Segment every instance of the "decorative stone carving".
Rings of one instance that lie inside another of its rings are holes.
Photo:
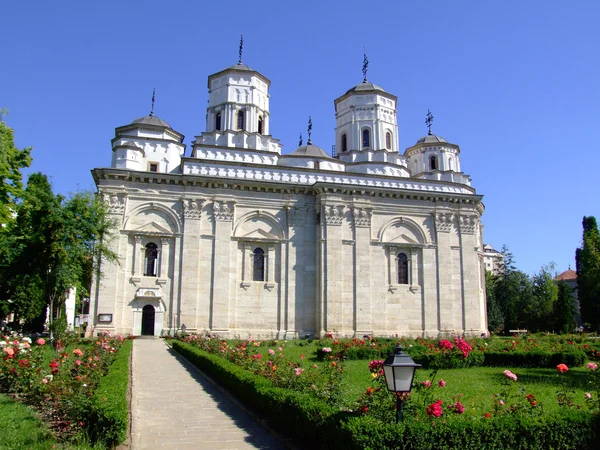
[[[464,234],[473,234],[477,228],[478,222],[478,215],[459,215],[459,224],[460,232]]]
[[[305,220],[308,212],[306,208],[296,207],[295,206],[288,209],[288,226],[301,226],[305,224]]]
[[[354,222],[356,227],[371,227],[372,208],[353,207],[352,209],[354,217]]]
[[[230,201],[219,201],[215,200],[213,203],[214,217],[216,221],[223,221],[230,222],[233,220],[235,205],[234,207],[234,202]]]
[[[345,205],[327,205],[323,207],[324,211],[325,219],[327,225],[340,226],[343,221],[345,209]]]
[[[115,215],[121,215],[124,213],[125,205],[125,198],[124,194],[104,194],[103,197],[104,202],[107,204],[107,210],[108,214]]]
[[[202,207],[205,202],[205,199],[182,199],[184,218],[189,219],[197,220],[201,218]]]
[[[451,231],[453,226],[454,220],[454,213],[438,213],[436,216],[436,228],[438,232],[443,232],[447,233]]]

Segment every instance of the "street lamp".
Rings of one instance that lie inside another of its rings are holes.
[[[399,344],[395,349],[393,354],[389,355],[384,362],[383,366],[386,382],[388,389],[396,394],[397,400],[397,407],[396,422],[402,421],[402,411],[404,400],[398,393],[407,393],[411,391],[415,372],[417,367],[421,367],[421,364],[416,364],[412,358],[407,354],[403,352],[403,348]]]

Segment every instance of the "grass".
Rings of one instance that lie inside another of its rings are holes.
[[[40,420],[30,408],[4,395],[0,395],[0,450],[31,450],[64,449],[82,450],[94,448],[86,445],[70,446],[66,446],[59,443],[54,439],[50,430]]]

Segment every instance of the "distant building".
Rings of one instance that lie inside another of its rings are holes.
[[[556,277],[556,281],[563,281],[572,289],[573,293],[573,302],[575,310],[575,319],[578,327],[581,327],[583,325],[581,320],[580,311],[580,307],[578,298],[577,287],[577,273],[569,267],[569,269],[563,272]]]
[[[490,272],[495,275],[499,275],[503,269],[504,255],[496,250],[489,244],[484,244],[483,248],[484,250],[484,255],[483,257],[485,270]]]

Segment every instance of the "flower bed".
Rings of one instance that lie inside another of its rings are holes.
[[[299,385],[283,388],[275,386],[276,379],[251,367],[259,361],[258,368],[286,352],[285,348],[264,348],[261,343],[228,342],[210,338],[218,342],[202,342],[205,338],[188,339],[189,343],[175,342],[173,348],[179,352],[284,432],[294,436],[303,445],[319,448],[378,448],[408,448],[412,449],[441,448],[595,448],[600,425],[598,417],[598,391],[575,401],[568,392],[556,396],[556,400],[562,403],[559,413],[547,414],[536,392],[532,393],[522,385],[519,371],[499,371],[497,376],[504,378],[503,387],[492,397],[493,392],[486,392],[494,406],[480,412],[468,396],[446,394],[446,390],[451,389],[453,380],[420,380],[410,396],[405,397],[405,421],[395,426],[394,419],[396,398],[383,387],[380,360],[367,363],[373,376],[373,383],[357,401],[354,410],[342,410],[335,396],[317,398],[317,392],[306,391]],[[592,377],[590,386],[598,386],[598,372],[596,363],[589,363],[586,374]],[[570,372],[560,365],[555,370],[555,377],[565,377]],[[297,367],[282,360],[284,369],[295,376]],[[333,354],[321,347],[322,352],[333,358]],[[266,350],[263,357],[259,358],[259,349]],[[321,364],[337,362],[326,358]],[[310,360],[311,355],[304,355],[306,360]],[[492,371],[494,369],[472,369]]]
[[[40,338],[34,343],[29,338],[11,334],[0,339],[3,357],[0,361],[0,391],[11,395],[36,409],[62,439],[84,436],[98,425],[98,418],[105,416],[95,400],[94,394],[115,359],[123,343],[123,338],[104,335],[93,341],[79,341],[75,347],[59,353],[49,349],[46,341]],[[127,359],[130,343],[122,357]],[[111,433],[106,428],[102,434]]]

